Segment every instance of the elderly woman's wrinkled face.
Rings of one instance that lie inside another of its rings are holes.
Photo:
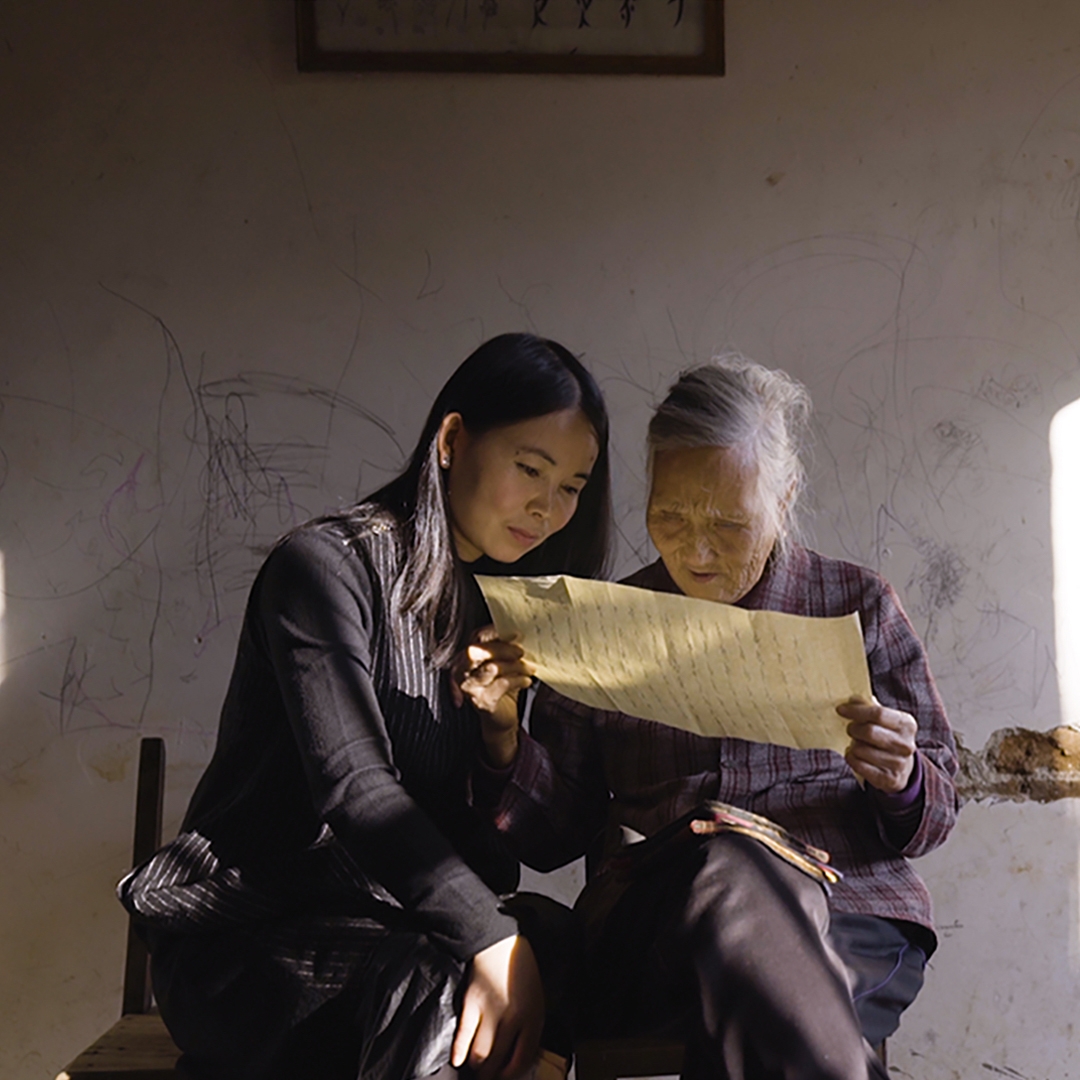
[[[672,578],[686,596],[730,603],[742,598],[758,582],[777,537],[778,508],[759,489],[757,466],[736,448],[705,447],[662,451],[655,456],[647,514],[648,532]]]

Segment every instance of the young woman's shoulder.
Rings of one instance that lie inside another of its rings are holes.
[[[381,508],[360,507],[353,510],[312,520],[293,530],[278,543],[266,561],[263,572],[271,577],[315,574],[350,575],[350,571],[384,581],[396,575],[400,560],[400,528],[396,518]]]
[[[348,510],[316,518],[299,527],[292,535],[306,535],[359,549],[393,548],[400,543],[402,531],[399,520],[392,512],[376,505],[362,504]]]
[[[313,527],[331,537],[338,543],[351,550],[368,564],[375,575],[384,580],[397,575],[403,554],[403,532],[399,519],[391,512],[379,506],[361,505],[343,514],[322,520]]]

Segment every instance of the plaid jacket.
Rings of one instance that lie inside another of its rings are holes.
[[[505,774],[474,777],[478,805],[485,805],[522,860],[540,870],[551,869],[580,856],[606,824],[611,839],[624,824],[648,836],[702,800],[717,799],[765,815],[808,842],[827,850],[845,878],[832,889],[830,904],[835,911],[901,919],[933,929],[930,895],[908,860],[943,843],[955,821],[958,805],[953,779],[958,765],[954,740],[922,646],[890,585],[870,570],[797,547],[772,564],[739,606],[823,617],[859,612],[874,694],[881,703],[911,713],[917,720],[919,798],[888,796],[858,782],[842,757],[831,750],[801,750],[728,738],[706,738],[660,724],[580,705],[541,685],[515,763]],[[624,580],[626,584],[668,592],[679,592],[659,560]]]

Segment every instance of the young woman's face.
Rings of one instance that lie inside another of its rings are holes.
[[[567,525],[577,508],[580,494],[598,457],[599,444],[591,424],[579,409],[573,408],[501,427],[473,436],[466,430],[458,413],[445,416],[438,437],[440,464],[449,476],[447,489],[453,535],[458,556],[467,563],[484,556],[511,564]]]

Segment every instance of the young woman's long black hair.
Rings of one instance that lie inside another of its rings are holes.
[[[507,333],[488,340],[463,361],[436,398],[405,472],[337,519],[359,525],[379,509],[390,512],[404,529],[403,561],[390,601],[399,614],[412,614],[426,631],[432,662],[445,665],[463,643],[463,588],[465,569],[455,551],[443,474],[438,461],[437,433],[446,414],[457,412],[471,435],[571,408],[579,408],[593,427],[600,450],[574,515],[566,526],[512,565],[483,560],[484,572],[521,574],[564,573],[585,577],[601,577],[607,565],[612,535],[607,411],[598,385],[581,363],[561,344],[529,334]]]

